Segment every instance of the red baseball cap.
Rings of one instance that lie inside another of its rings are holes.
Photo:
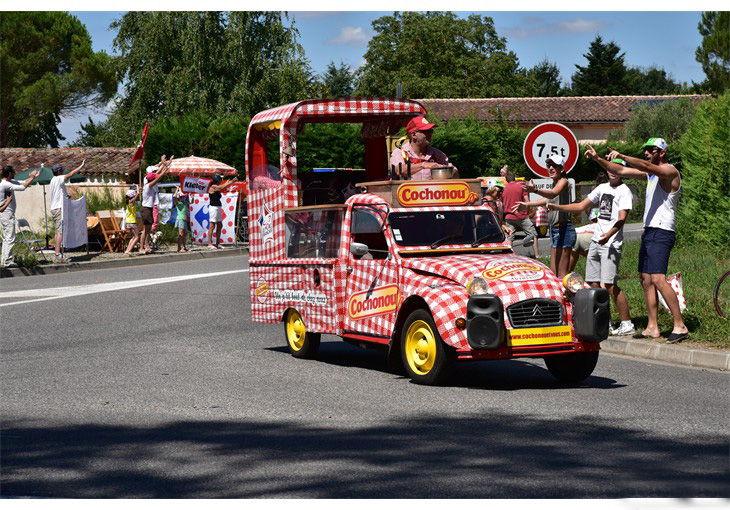
[[[438,125],[429,123],[425,117],[415,117],[408,122],[406,129],[407,133],[410,133],[414,131],[423,131],[430,130]]]

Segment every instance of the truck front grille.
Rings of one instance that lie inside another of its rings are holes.
[[[562,324],[563,316],[563,307],[558,301],[538,298],[524,301],[512,305],[507,308],[508,317],[513,328],[547,326],[558,325]]]

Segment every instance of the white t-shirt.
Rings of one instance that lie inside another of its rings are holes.
[[[598,186],[588,194],[588,199],[598,206],[599,211],[595,229],[593,235],[592,239],[595,243],[602,238],[604,234],[610,230],[618,220],[619,211],[624,210],[631,210],[633,197],[629,188],[624,183],[614,188],[609,183],[605,183]],[[612,245],[617,248],[621,247],[623,239],[623,226],[611,237],[606,245]]]
[[[13,197],[13,201],[7,207],[4,212],[11,216],[15,216],[16,205],[17,203],[14,197],[16,191],[22,191],[26,189],[24,185],[18,181],[13,179],[8,180],[3,178],[0,182],[0,205],[4,204],[6,198]]]
[[[675,231],[675,214],[679,198],[679,194],[681,187],[681,176],[680,179],[680,186],[677,191],[668,193],[661,187],[658,176],[651,174],[647,175],[647,182],[644,217],[644,227],[658,228],[671,231]]]
[[[62,175],[52,177],[50,184],[50,192],[51,196],[50,209],[53,210],[62,208],[63,200],[67,193],[64,176]]]
[[[142,196],[142,207],[154,207],[157,198],[158,192],[158,185],[152,186],[151,188],[149,184],[145,184],[143,189]]]

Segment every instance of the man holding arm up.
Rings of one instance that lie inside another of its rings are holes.
[[[633,337],[638,338],[660,338],[658,322],[658,305],[657,292],[661,293],[673,316],[674,325],[673,330],[667,339],[667,343],[677,343],[687,338],[689,333],[682,319],[677,297],[666,279],[669,255],[675,241],[675,214],[681,186],[681,178],[677,169],[666,161],[667,143],[663,138],[651,138],[643,145],[644,159],[627,156],[609,148],[610,152],[606,159],[600,158],[591,145],[584,155],[592,159],[605,169],[623,177],[647,180],[644,225],[639,254],[639,271],[648,313],[648,323],[646,329]],[[611,162],[618,157],[627,163],[627,167]]]

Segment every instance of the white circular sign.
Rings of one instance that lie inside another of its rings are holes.
[[[553,122],[548,122],[539,125],[532,129],[525,139],[523,147],[523,155],[528,167],[536,174],[542,177],[549,177],[546,161],[549,156],[560,156],[565,159],[564,166],[566,173],[573,169],[577,161],[579,149],[576,137],[566,126]]]

